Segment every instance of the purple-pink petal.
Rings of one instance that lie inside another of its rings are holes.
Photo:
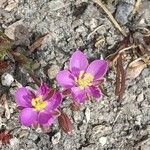
[[[39,112],[38,119],[39,124],[41,124],[41,125],[49,123],[49,120],[50,122],[53,118],[53,116],[49,113],[45,112],[47,111],[41,111],[43,112]]]
[[[31,91],[24,87],[22,87],[18,89],[15,94],[15,100],[18,106],[23,107],[31,107],[31,101],[33,97],[34,99],[34,95]]]
[[[62,97],[60,93],[58,92],[56,92],[52,97],[51,99],[47,101],[47,105],[46,110],[48,112],[50,112],[55,109],[59,107],[62,101]]]
[[[75,84],[73,75],[67,70],[62,70],[64,71],[61,71],[57,74],[56,79],[59,85],[63,87],[64,88],[68,89],[74,86]]]
[[[38,115],[36,111],[33,110],[33,108],[26,108],[22,110],[19,115],[19,119],[22,125],[27,126],[29,126],[33,124],[33,121],[34,123],[37,119],[37,115]]]
[[[88,94],[92,97],[96,98],[100,98],[102,95],[100,89],[94,86],[91,86],[86,89],[86,90]]]
[[[71,88],[71,94],[73,98],[74,101],[78,103],[84,103],[86,99],[86,91],[84,90],[82,90],[78,87],[75,87]]]
[[[51,116],[47,123],[46,124],[42,124],[44,128],[45,127],[48,127],[52,125],[54,123],[55,117],[54,118],[51,114]]]
[[[70,59],[70,65],[69,63],[70,69],[70,71],[76,76],[78,76],[80,71],[85,71],[88,65],[88,61],[86,57],[82,52],[78,50],[79,51],[74,52]]]
[[[41,85],[37,90],[37,96],[44,96],[46,93],[47,95],[47,93],[49,89],[46,83],[42,83]]]
[[[91,73],[89,74],[93,75],[95,81],[96,80],[100,79],[106,74],[108,67],[107,61],[103,60],[96,60],[92,62],[88,67],[86,71],[86,73]]]

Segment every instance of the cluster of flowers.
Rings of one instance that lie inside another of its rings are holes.
[[[83,104],[89,96],[93,97],[95,99],[100,99],[102,95],[101,91],[98,87],[98,84],[106,73],[108,68],[108,63],[104,60],[95,60],[90,64],[88,64],[88,61],[86,57],[81,51],[77,50],[72,55],[70,59],[70,61],[69,68],[61,71],[57,74],[56,79],[57,83],[65,90],[69,91],[70,94],[75,104]],[[60,114],[59,108],[62,102],[62,99],[63,95],[61,92],[52,90],[44,83],[42,83],[40,87],[36,91],[29,89],[26,87],[22,87],[18,89],[17,90],[15,96],[16,102],[20,111],[19,118],[20,123],[25,126],[38,125],[45,127],[52,125],[54,121]]]

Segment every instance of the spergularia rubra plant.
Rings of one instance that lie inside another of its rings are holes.
[[[74,102],[80,103],[84,103],[87,98],[87,96],[90,96],[96,99],[100,99],[102,95],[101,91],[100,90],[97,86],[97,82],[101,80],[106,73],[108,68],[108,65],[106,61],[104,60],[94,60],[92,63],[88,64],[88,61],[86,57],[81,51],[77,50],[78,51],[74,52],[70,59],[69,68],[70,69],[63,70],[61,71],[57,74],[56,79],[59,85],[65,89],[67,90],[70,89]]]
[[[62,98],[60,93],[59,92],[55,92],[51,93],[51,91],[46,84],[42,83],[40,87],[38,88],[36,92],[34,92],[25,87],[22,87],[17,90],[15,96],[16,102],[20,110],[19,119],[22,125],[27,126],[35,125],[37,124],[43,127],[46,127],[51,125],[54,121],[57,116],[58,108],[60,105],[62,101]]]

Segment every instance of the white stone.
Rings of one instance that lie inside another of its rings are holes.
[[[107,142],[107,137],[101,137],[100,139],[99,137],[99,141],[102,146],[104,146]]]
[[[61,133],[59,132],[57,132],[52,138],[52,144],[54,145],[58,144],[61,137]]]
[[[137,102],[142,102],[144,99],[143,90],[137,97]]]
[[[9,86],[13,83],[14,79],[12,75],[8,73],[4,73],[1,77],[1,81],[2,85],[7,86]]]
[[[11,150],[19,150],[19,141],[16,137],[11,139],[10,140],[10,146]]]
[[[97,27],[98,21],[94,18],[92,18],[90,22],[90,26],[91,30],[93,30]]]
[[[90,109],[87,107],[85,111],[86,121],[88,123],[90,119]]]

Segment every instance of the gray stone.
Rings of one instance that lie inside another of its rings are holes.
[[[16,26],[23,24],[23,21],[21,20],[18,21],[12,24],[6,28],[4,34],[5,32],[5,36],[6,34],[10,39],[15,40],[15,33],[14,35]]]
[[[18,140],[15,136],[14,138],[10,139],[10,149],[13,150],[19,150],[19,141],[20,143],[19,138]]]
[[[19,0],[8,0],[8,4],[5,8],[6,11],[10,11],[16,7],[17,7],[17,6],[19,2]]]
[[[124,25],[128,22],[128,18],[133,9],[133,5],[126,3],[122,2],[122,4],[121,2],[119,6],[118,4],[117,10],[115,15],[115,19],[121,24]]]
[[[37,134],[32,132],[32,133],[29,134],[28,139],[35,141],[38,137],[38,135]]]
[[[144,24],[150,25],[150,17],[149,13],[150,7],[150,1],[143,1],[141,6],[140,4],[140,7],[138,11],[140,16],[141,14],[142,16],[142,18],[140,20],[139,25],[146,25]]]
[[[144,99],[143,90],[137,97],[137,102],[142,102]]]

